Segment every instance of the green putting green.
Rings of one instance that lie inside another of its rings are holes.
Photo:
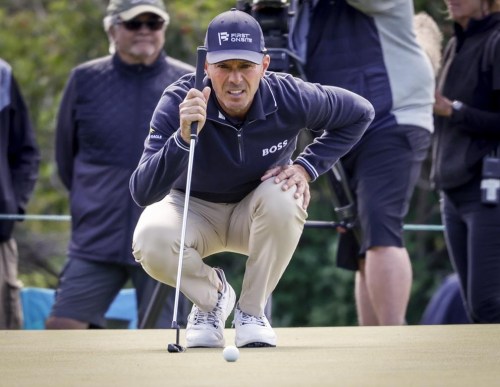
[[[231,363],[225,361],[221,349],[200,349],[188,348],[184,353],[168,353],[167,344],[175,342],[175,330],[102,330],[68,331],[0,331],[0,386],[12,387],[61,386],[145,387],[150,386],[395,386],[492,386],[500,384],[500,325],[442,325],[438,326],[296,328],[277,328],[278,344],[276,348],[241,348],[238,361]],[[226,345],[234,344],[234,329],[225,329]],[[184,329],[179,344],[184,345]]]

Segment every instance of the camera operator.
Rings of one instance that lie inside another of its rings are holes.
[[[403,241],[403,220],[408,210],[410,199],[428,151],[433,124],[432,110],[434,83],[433,71],[430,62],[417,42],[413,28],[413,1],[341,0],[293,1],[293,8],[298,11],[292,23],[289,38],[289,47],[302,63],[308,81],[339,86],[366,97],[375,107],[376,117],[361,140],[342,160],[355,201],[362,236],[360,249],[352,230],[341,234],[337,262],[340,267],[356,271],[355,293],[359,325],[404,325],[412,281],[411,262]]]

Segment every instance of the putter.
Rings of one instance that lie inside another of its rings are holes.
[[[171,328],[176,330],[176,344],[168,343],[168,352],[175,353],[184,352],[185,348],[179,344],[179,330],[180,328],[177,322],[177,318],[179,297],[181,276],[185,238],[190,192],[191,180],[193,165],[195,145],[197,138],[197,122],[192,122],[191,127],[190,144],[187,174],[185,197],[181,235],[180,247],[178,265],[176,284],[173,317]],[[197,48],[197,56],[195,80],[195,88],[201,90],[203,85],[204,71],[204,67],[206,55],[206,48],[202,46]]]

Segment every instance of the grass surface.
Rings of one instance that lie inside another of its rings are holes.
[[[168,353],[167,344],[175,342],[175,330],[99,330],[77,331],[0,331],[0,386],[115,386],[119,387],[138,386],[396,386],[497,386],[500,379],[500,325],[444,325],[438,326],[299,328],[277,328],[278,344],[277,348],[241,349],[238,362],[230,363],[223,360],[222,349],[188,349],[183,353]],[[234,344],[234,329],[225,329],[226,344]],[[182,329],[181,344],[185,343]]]

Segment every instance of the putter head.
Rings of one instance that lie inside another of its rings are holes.
[[[172,328],[177,330],[176,331],[176,343],[174,344],[168,344],[168,352],[171,353],[176,353],[183,352],[185,351],[185,347],[184,347],[179,344],[180,328],[178,324],[177,323],[176,319],[173,319],[172,324]]]
[[[171,353],[177,353],[184,352],[186,348],[178,344],[168,344],[168,352]]]

